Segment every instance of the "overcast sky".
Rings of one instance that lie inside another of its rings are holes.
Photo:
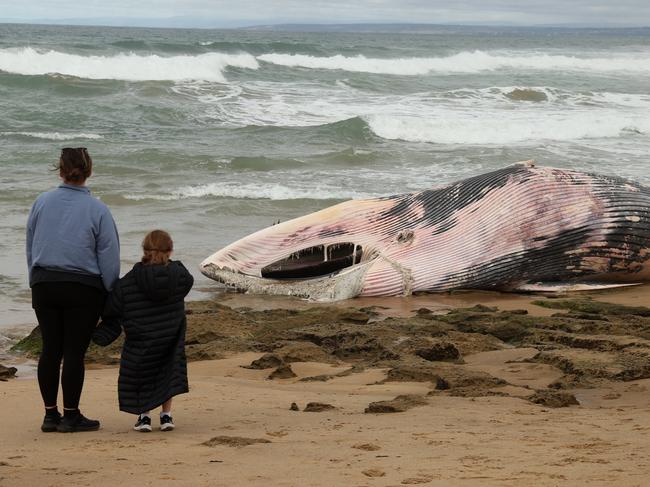
[[[119,18],[126,25],[139,24],[145,19],[185,17],[183,22],[203,26],[207,23],[217,27],[286,23],[384,23],[393,22],[447,24],[550,25],[623,26],[650,26],[650,0],[447,0],[297,0],[110,0],[0,0],[0,20],[40,20]]]

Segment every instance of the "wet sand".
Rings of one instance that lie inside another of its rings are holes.
[[[0,485],[105,485],[398,486],[402,485],[459,486],[647,485],[650,468],[645,452],[650,445],[650,310],[603,305],[609,301],[636,306],[647,303],[648,291],[645,287],[551,298],[535,303],[541,297],[470,293],[351,301],[334,305],[319,305],[282,298],[231,295],[189,304],[187,346],[191,392],[176,399],[173,410],[177,429],[171,433],[131,431],[135,417],[117,410],[116,385],[119,348],[91,349],[81,410],[103,422],[99,432],[70,434],[40,432],[41,409],[37,383],[33,377],[0,382],[0,431]]]
[[[330,365],[307,363],[293,365],[298,378],[280,381],[266,381],[264,371],[239,368],[259,355],[247,353],[224,360],[199,362],[190,364],[191,394],[178,397],[173,407],[177,430],[168,433],[154,432],[146,434],[130,431],[134,417],[117,412],[115,394],[116,369],[89,370],[82,406],[86,413],[103,421],[99,432],[71,434],[42,434],[38,429],[41,412],[36,384],[31,380],[16,380],[0,385],[4,413],[1,422],[3,440],[0,446],[0,484],[4,486],[58,485],[317,486],[480,485],[509,486],[532,485],[647,485],[650,412],[646,380],[627,384],[618,391],[591,391],[587,406],[556,409],[546,408],[511,397],[427,397],[426,404],[398,414],[364,414],[364,409],[370,402],[389,399],[401,394],[426,394],[429,388],[421,383],[377,383],[385,374],[378,369],[324,383],[299,382],[300,376],[332,372]],[[326,402],[338,408],[318,413],[289,410],[292,401],[303,409],[308,401]],[[537,374],[529,370],[538,380],[549,379],[545,370]],[[213,447],[201,444],[222,436]],[[266,441],[242,446],[245,439]]]

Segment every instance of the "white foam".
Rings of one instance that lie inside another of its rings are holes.
[[[250,199],[286,200],[303,199],[350,199],[367,197],[369,194],[326,187],[312,187],[294,188],[277,183],[269,184],[262,183],[258,184],[243,184],[235,182],[225,182],[223,183],[210,183],[201,185],[181,187],[166,195],[151,195],[133,194],[125,195],[125,198],[133,200],[144,200],[148,199],[170,201],[194,198],[216,197],[225,198]]]
[[[0,49],[0,71],[25,75],[42,75],[55,73],[89,79],[110,79],[135,81],[156,80],[170,80],[174,81],[193,79],[204,80],[222,83],[226,81],[223,72],[228,66],[251,69],[258,69],[258,63],[252,55],[245,53],[238,54],[208,53],[197,55],[185,55],[166,57],[155,55],[119,54],[112,56],[83,56],[55,51],[38,51],[32,48]]]
[[[341,70],[367,73],[416,76],[432,73],[472,73],[505,69],[528,70],[620,72],[650,73],[650,57],[646,55],[630,55],[591,57],[581,57],[518,52],[504,53],[478,51],[465,51],[451,56],[426,58],[422,57],[384,59],[378,58],[368,58],[362,55],[348,57],[340,55],[321,57],[307,55],[271,53],[258,56],[258,60],[269,63],[289,67],[300,67],[314,69]]]
[[[5,136],[12,136],[17,135],[50,140],[57,140],[61,141],[65,140],[86,139],[103,139],[102,135],[90,133],[70,133],[48,132],[29,132],[25,131],[11,132],[5,131],[7,132],[0,132],[0,135]]]
[[[647,137],[650,132],[650,96],[643,94],[569,91],[545,86],[501,86],[399,95],[369,93],[358,90],[305,82],[288,85],[284,83],[255,81],[242,84],[239,90],[234,90],[235,85],[226,85],[231,89],[218,91],[195,84],[181,92],[186,96],[194,97],[204,104],[203,116],[211,124],[217,123],[226,126],[268,126],[289,127],[323,125],[357,117],[363,118],[375,134],[383,138],[446,144],[500,144],[517,143],[534,144],[544,140],[560,141],[620,137]],[[507,96],[515,90],[529,90],[544,94],[546,99],[541,101],[517,100]]]
[[[415,142],[428,142],[444,144],[470,144],[485,145],[523,143],[538,143],[544,140],[562,141],[619,137],[623,135],[642,135],[650,133],[650,119],[642,115],[631,116],[613,110],[587,111],[554,111],[502,112],[496,119],[494,113],[475,111],[440,113],[438,117],[427,118],[408,116],[369,116],[365,118],[374,133],[382,138]]]

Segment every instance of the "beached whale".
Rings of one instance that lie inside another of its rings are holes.
[[[363,200],[352,200],[259,231],[231,244],[207,258],[199,265],[203,274],[234,288],[252,293],[293,295],[319,300],[336,300],[360,296],[406,295],[420,291],[445,291],[454,289],[547,290],[564,283],[581,287],[581,283],[598,282],[597,286],[623,285],[650,280],[650,189],[622,178],[537,166],[531,160],[437,188],[420,192]]]

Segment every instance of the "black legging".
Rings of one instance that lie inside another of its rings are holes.
[[[36,284],[32,288],[32,304],[37,316],[43,340],[43,347],[38,366],[38,380],[45,407],[55,406],[57,402],[60,364],[63,358],[63,368],[61,380],[64,408],[77,410],[84,381],[84,356],[104,305],[105,295],[101,290],[82,284],[70,282],[45,282]]]

